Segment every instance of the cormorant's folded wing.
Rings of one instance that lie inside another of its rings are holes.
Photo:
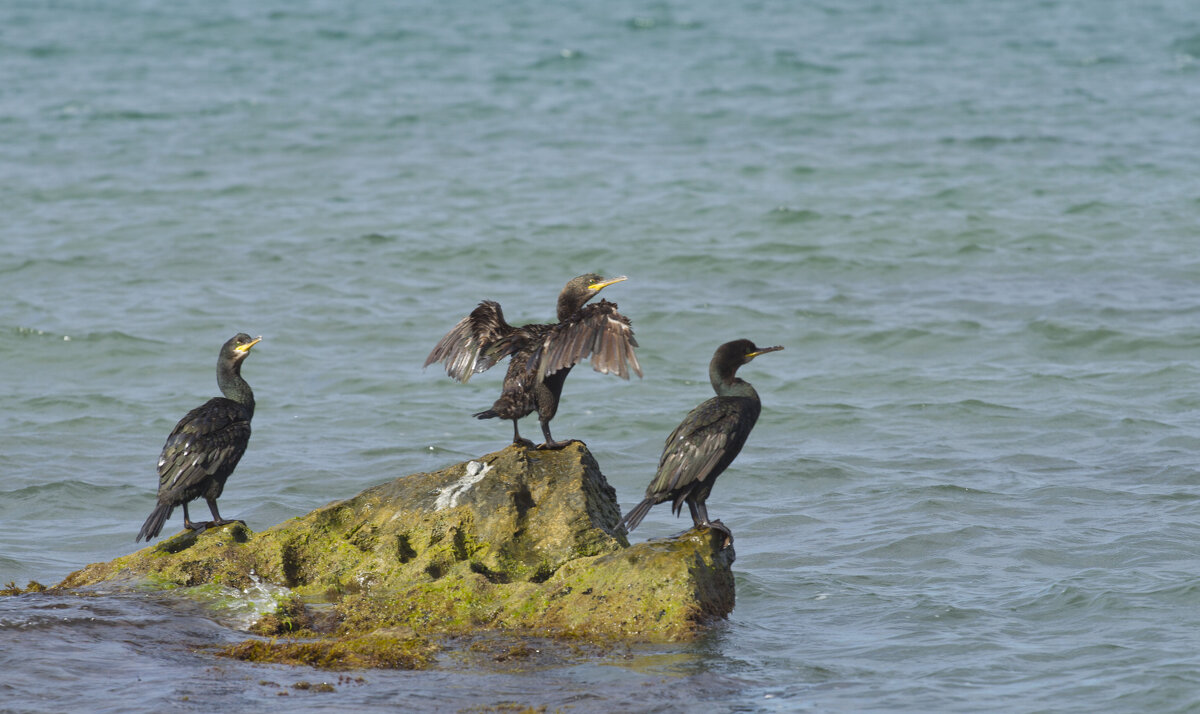
[[[158,464],[161,490],[180,490],[197,484],[219,471],[231,472],[244,453],[250,437],[251,427],[243,409],[226,399],[216,398],[188,413],[175,427],[163,448]]]
[[[666,441],[656,476],[647,489],[647,496],[652,493],[664,495],[698,481],[705,481],[723,457],[727,455],[731,439],[738,431],[738,414],[717,408],[716,402],[710,401],[693,410],[671,434]]]
[[[544,339],[540,350],[537,380],[541,381],[545,376],[589,358],[594,370],[603,373],[613,373],[624,379],[629,379],[631,371],[642,377],[642,371],[633,348],[638,347],[629,319],[618,312],[616,304],[605,300],[586,306],[570,318],[553,327]]]
[[[484,371],[511,353],[510,343],[495,344],[516,329],[505,321],[500,304],[485,300],[466,317],[456,324],[437,344],[425,360],[424,367],[436,362],[444,362],[447,374],[459,382],[466,383],[473,374]]]

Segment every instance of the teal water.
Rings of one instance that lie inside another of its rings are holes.
[[[252,443],[221,501],[222,513],[260,529],[398,475],[434,469],[505,446],[510,427],[469,418],[497,395],[500,372],[459,385],[420,365],[435,341],[482,298],[498,299],[512,320],[547,320],[563,282],[584,271],[631,276],[604,294],[633,319],[646,378],[628,383],[580,368],[569,379],[554,435],[586,440],[626,509],[640,499],[666,436],[687,410],[710,395],[705,369],[714,346],[733,337],[787,346],[742,370],[763,397],[764,412],[744,452],[718,483],[708,506],[737,534],[737,609],[701,643],[542,665],[527,672],[371,672],[330,694],[276,688],[327,674],[218,662],[195,648],[244,637],[230,621],[167,602],[120,598],[0,598],[0,709],[17,711],[306,710],[462,709],[506,703],[575,711],[1189,711],[1200,705],[1200,373],[1193,360],[1200,341],[1199,179],[1200,15],[1190,3],[1047,0],[870,2],[354,3],[13,2],[0,5],[0,383],[0,580],[53,582],[85,564],[126,554],[154,499],[154,462],[175,419],[213,394],[217,348],[238,330],[265,336],[243,369],[259,400]],[[670,535],[686,526],[659,506],[634,536]]]

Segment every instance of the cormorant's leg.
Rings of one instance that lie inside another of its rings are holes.
[[[561,449],[576,440],[573,439],[562,442],[555,441],[550,434],[549,424],[549,420],[540,420],[542,430],[546,440],[545,443],[536,448],[554,450]]]
[[[706,504],[702,501],[693,502],[690,498],[687,502],[691,511],[693,520],[696,527],[707,527],[721,532],[725,534],[725,540],[722,549],[730,546],[733,542],[733,536],[731,530],[719,520],[710,520],[707,513]]]
[[[184,516],[184,525],[185,529],[197,531],[201,531],[207,528],[210,524],[207,522],[196,523],[191,521],[188,512],[188,506],[186,502],[182,504]]]
[[[514,432],[514,436],[513,443],[516,445],[520,445],[530,449],[536,446],[533,441],[524,438],[520,436],[518,426],[518,419],[514,418],[513,420]]]
[[[211,498],[206,498],[207,503],[214,518],[212,522],[208,524],[211,527],[217,527],[233,523],[239,523],[245,526],[245,522],[237,519],[229,520],[223,519],[219,513],[216,500]]]

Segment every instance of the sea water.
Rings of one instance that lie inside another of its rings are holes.
[[[478,457],[509,443],[510,424],[471,419],[499,394],[499,369],[460,385],[421,363],[436,341],[481,299],[498,300],[512,322],[549,321],[561,285],[580,272],[630,276],[603,293],[634,321],[645,378],[626,382],[579,367],[568,380],[553,435],[586,441],[626,510],[642,497],[666,437],[687,411],[711,395],[706,369],[714,347],[736,337],[787,347],[741,369],[763,398],[763,414],[743,453],[715,486],[708,509],[735,531],[737,608],[698,642],[548,660],[510,670],[466,667],[446,656],[431,671],[336,674],[219,660],[210,648],[246,638],[240,618],[155,595],[0,597],[0,711],[441,710],[507,706],[576,711],[1191,711],[1200,705],[1200,234],[1200,12],[1188,1],[1040,0],[527,2],[102,2],[10,0],[0,5],[0,355],[0,581],[53,583],[86,564],[125,555],[155,499],[157,453],[176,419],[214,394],[216,350],[237,331],[264,335],[243,368],[259,399],[250,447],[221,499],[222,514],[261,529],[389,479]],[[690,525],[660,505],[633,537],[668,536]],[[333,683],[334,693],[295,687],[301,681]]]

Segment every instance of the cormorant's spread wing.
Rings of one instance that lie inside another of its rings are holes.
[[[540,352],[537,378],[539,382],[547,375],[576,364],[584,359],[590,359],[594,370],[603,373],[613,373],[624,379],[629,379],[631,370],[641,378],[642,372],[634,351],[637,344],[629,319],[618,312],[616,304],[602,299],[600,302],[583,308],[570,318],[553,327],[543,340]]]
[[[444,362],[447,374],[458,382],[466,383],[473,374],[484,371],[511,353],[509,342],[499,343],[502,338],[513,332],[514,328],[505,321],[500,305],[493,301],[483,301],[468,316],[464,318],[441,339],[427,357],[424,367],[436,362]]]
[[[165,444],[158,463],[160,482],[159,491],[178,491],[197,484],[213,474],[232,472],[245,451],[251,432],[250,422],[246,417],[245,408],[227,399],[216,398],[191,411],[178,423]]]

